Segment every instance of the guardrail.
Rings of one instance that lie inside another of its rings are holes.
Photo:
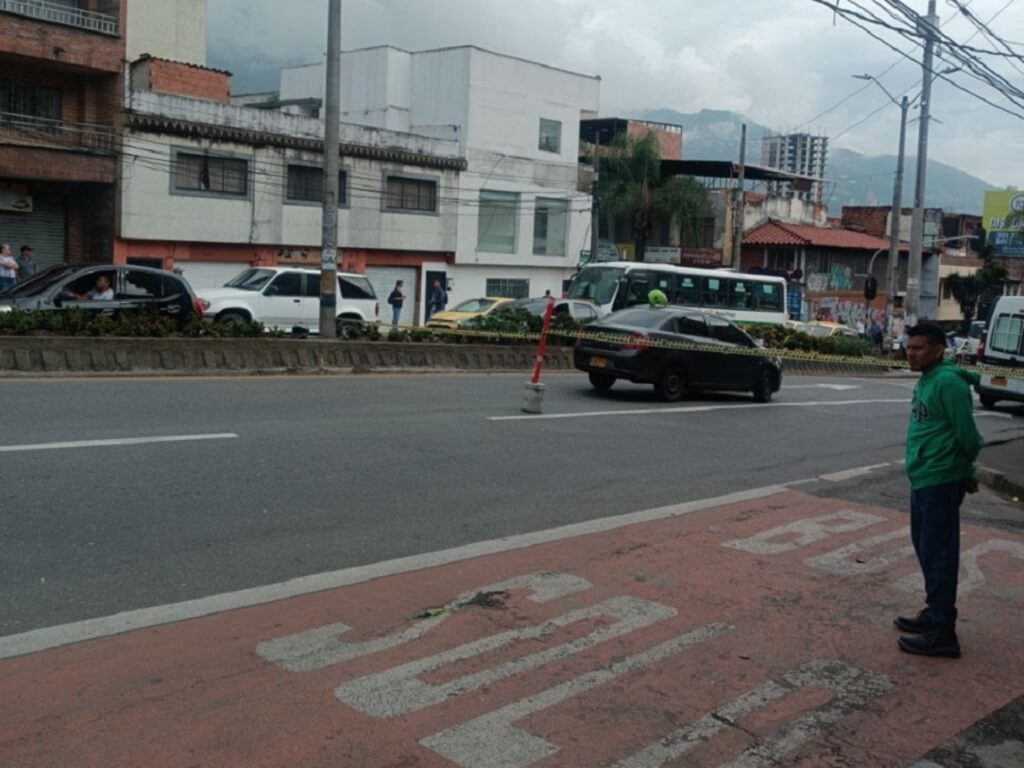
[[[117,18],[110,15],[45,0],[0,0],[0,11],[19,15],[57,24],[74,27],[97,33],[114,36],[119,35],[119,22]]]
[[[112,152],[114,141],[113,126],[87,123],[74,123],[28,115],[0,111],[0,136],[8,140],[15,139],[21,144],[54,148],[87,149],[102,152]]]

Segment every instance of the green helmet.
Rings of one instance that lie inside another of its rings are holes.
[[[668,299],[665,293],[659,289],[655,288],[649,292],[648,297],[649,304],[652,308],[666,306],[668,305]]]

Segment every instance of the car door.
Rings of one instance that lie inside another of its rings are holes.
[[[257,319],[269,327],[289,331],[295,326],[307,327],[307,316],[304,311],[304,302],[311,301],[306,297],[302,271],[295,270],[279,272],[263,290],[260,301],[260,315]]]
[[[720,355],[710,351],[684,350],[676,353],[686,361],[690,386],[701,388],[714,388],[718,387],[717,372],[720,365],[718,359]],[[708,327],[704,317],[700,315],[681,315],[676,319],[675,332],[687,338],[679,340],[684,343],[711,344]]]
[[[120,269],[120,283],[117,294],[120,308],[124,310],[141,311],[152,310],[177,321],[183,321],[188,309],[182,304],[180,292],[175,291],[173,282],[169,283],[161,273],[129,268]]]
[[[718,354],[716,377],[718,388],[745,391],[753,388],[760,365],[760,357],[742,352],[753,348],[752,342],[741,330],[723,318],[712,316],[707,317],[712,339],[735,352]]]

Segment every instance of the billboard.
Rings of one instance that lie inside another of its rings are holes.
[[[1024,192],[1016,191],[1001,191],[999,192],[986,192],[983,213],[983,225],[987,234],[987,243],[991,245],[996,256],[1024,258]]]

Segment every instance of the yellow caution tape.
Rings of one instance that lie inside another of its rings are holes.
[[[763,347],[750,348],[738,347],[723,347],[719,345],[644,337],[638,338],[622,333],[569,332],[552,329],[547,333],[550,337],[611,344],[620,347],[629,344],[638,344],[650,348],[717,353],[739,354],[758,357],[769,357],[782,360],[882,368],[889,370],[910,370],[906,362],[873,357],[859,357],[827,354],[811,351]],[[421,335],[425,335],[538,343],[542,334],[530,332],[487,331],[464,328],[447,328],[403,325],[393,326],[388,323],[356,323],[354,324],[375,327],[384,338],[393,330]],[[1008,368],[980,365],[961,365],[961,369],[982,375],[1024,378],[1024,368]]]

